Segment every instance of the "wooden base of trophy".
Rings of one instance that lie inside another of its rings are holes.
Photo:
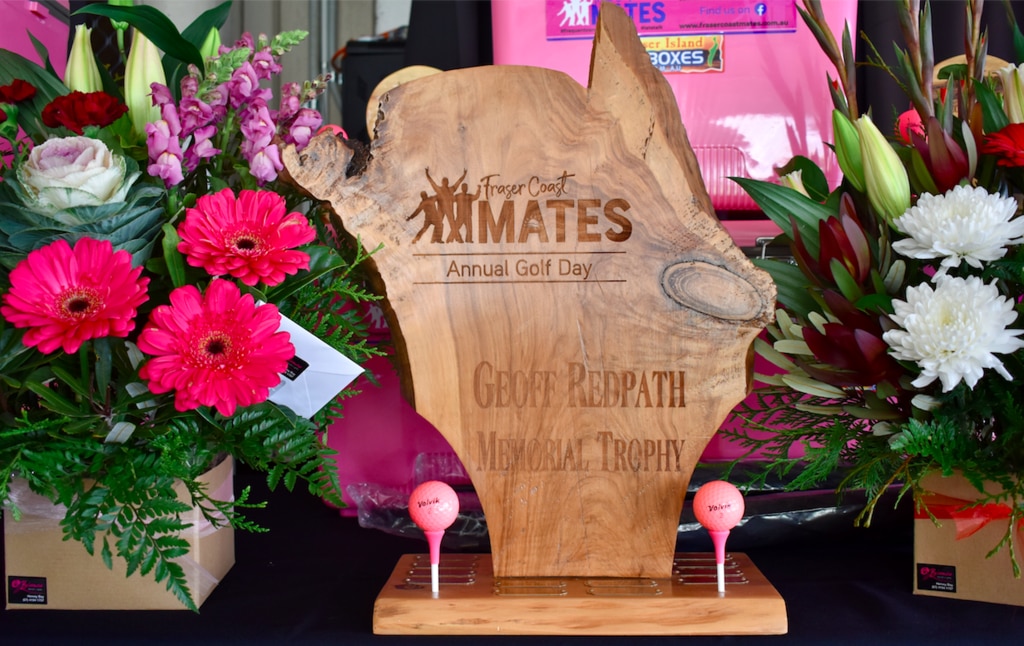
[[[457,635],[704,635],[786,634],[788,627],[785,603],[779,594],[744,553],[728,553],[726,565],[726,592],[719,594],[713,553],[676,553],[671,579],[578,578],[570,577],[494,577],[490,555],[446,554],[441,557],[439,595],[432,596],[428,555],[403,555],[376,601],[373,616],[374,634]]]

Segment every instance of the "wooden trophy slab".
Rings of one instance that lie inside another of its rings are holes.
[[[492,66],[437,73],[405,83],[381,95],[370,155],[356,157],[343,141],[327,134],[317,137],[300,153],[288,148],[283,161],[293,179],[316,197],[330,202],[345,231],[369,249],[380,248],[371,260],[396,342],[404,388],[416,410],[445,436],[470,473],[487,520],[496,577],[670,577],[678,522],[688,481],[705,446],[726,415],[749,392],[753,339],[773,317],[775,289],[769,276],[752,265],[715,218],[669,84],[651,65],[631,21],[619,7],[606,2],[601,8],[588,89],[560,72],[532,67]]]
[[[442,562],[438,597],[431,596],[429,555],[404,555],[375,603],[373,622],[374,634],[517,635],[697,635],[785,634],[789,628],[783,599],[743,553],[731,553],[726,556],[726,592],[718,593],[714,554],[702,553],[676,553],[669,579],[627,578],[495,577],[489,555],[444,555]]]

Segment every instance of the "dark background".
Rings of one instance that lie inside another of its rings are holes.
[[[376,636],[372,634],[373,603],[402,553],[426,553],[426,542],[359,527],[354,518],[343,517],[306,493],[267,492],[262,476],[240,467],[236,479],[236,491],[250,484],[255,499],[269,499],[268,509],[247,514],[270,531],[264,534],[236,534],[236,564],[196,615],[187,611],[106,611],[8,610],[0,612],[0,643],[25,645],[256,644],[487,644],[548,646],[553,644],[622,645],[685,644],[689,645],[848,644],[1018,644],[1024,631],[1024,608],[1002,605],[913,595],[912,519],[909,506],[901,506],[870,529],[813,530],[788,540],[743,550],[779,592],[786,604],[790,633],[782,636],[667,637],[480,636]]]

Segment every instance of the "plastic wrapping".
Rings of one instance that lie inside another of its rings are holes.
[[[841,499],[837,496],[836,487],[842,476],[841,472],[817,490],[793,492],[785,490],[786,481],[769,478],[760,488],[745,491],[745,513],[743,519],[730,533],[729,549],[742,550],[795,541],[812,540],[846,533],[854,528],[856,516],[863,510],[866,500],[863,492],[849,492]],[[478,498],[461,463],[451,454],[422,454],[417,457],[414,481],[407,487],[398,488],[367,483],[349,484],[346,492],[356,502],[360,526],[406,537],[423,538],[423,533],[412,521],[408,512],[408,496],[416,485],[427,480],[438,480],[448,483],[459,494],[460,512],[457,519],[444,535],[442,546],[449,551],[486,551],[489,547],[486,520]],[[677,551],[707,551],[713,547],[706,530],[695,520],[691,507],[693,495],[702,484],[722,478],[727,462],[699,465],[691,478],[677,532]],[[733,472],[731,480],[742,483],[748,479],[744,472],[754,468],[756,464],[740,465]],[[877,506],[875,524],[885,522],[889,505]],[[887,494],[895,502],[895,492]]]

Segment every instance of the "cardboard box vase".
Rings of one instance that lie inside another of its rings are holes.
[[[916,511],[914,531],[915,556],[914,594],[1024,606],[1024,579],[1014,578],[1008,547],[1004,546],[990,558],[985,557],[1005,535],[1010,514],[1010,503],[966,507],[982,495],[960,473],[945,478],[936,472],[922,480],[929,509],[939,521],[939,526],[922,510]],[[1013,530],[1017,559],[1024,557],[1024,522]],[[986,486],[986,493],[997,493],[1002,490],[996,485]]]
[[[126,577],[126,565],[115,556],[112,569],[108,569],[98,553],[91,557],[78,541],[63,541],[59,513],[49,501],[29,491],[22,481],[17,505],[22,512],[22,520],[15,522],[8,513],[4,515],[6,609],[139,610],[185,610],[185,606],[166,588],[165,582],[157,583],[151,575]],[[192,596],[197,605],[201,605],[234,563],[234,535],[231,526],[215,528],[196,510],[185,518],[193,525],[182,534],[191,546],[189,554],[179,560],[185,571]],[[213,497],[229,501],[233,495],[234,460],[230,457],[200,477]],[[178,494],[184,499],[185,493],[182,487]]]

